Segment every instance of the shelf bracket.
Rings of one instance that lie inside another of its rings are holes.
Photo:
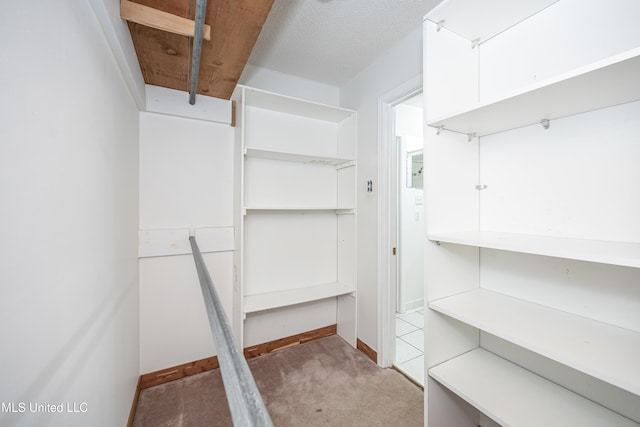
[[[544,129],[549,129],[550,125],[550,120],[548,119],[542,119],[540,122]]]
[[[444,27],[445,21],[444,19],[437,22],[437,32],[438,32]]]
[[[480,42],[480,38],[477,38],[471,41],[471,48],[474,49],[478,46],[479,46]]]
[[[440,135],[445,128],[444,125],[443,125],[436,127],[436,135]]]
[[[468,141],[473,141],[471,140],[477,137],[477,136],[478,135],[475,132],[467,134]]]

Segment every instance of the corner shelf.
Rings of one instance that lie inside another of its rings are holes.
[[[429,240],[434,241],[518,252],[539,255],[556,257],[630,267],[640,268],[640,243],[620,242],[556,237],[511,233],[483,231],[469,231],[465,232],[435,233],[427,235]]]
[[[304,154],[279,151],[249,147],[245,147],[245,156],[249,158],[256,158],[272,160],[296,162],[310,164],[327,165],[339,167],[342,166],[352,166],[356,164],[353,159],[340,158],[334,157],[319,156]]]
[[[640,353],[640,333],[557,310],[483,289],[477,289],[430,302],[429,308],[508,341],[633,393],[640,394],[640,365],[637,360]]]
[[[514,364],[482,349],[475,349],[428,370],[430,376],[494,420],[502,426],[535,427],[554,427],[577,426],[586,427],[617,426],[639,426],[634,422]],[[504,403],[508,396],[509,404]]]
[[[502,98],[481,104],[476,107],[430,121],[429,126],[466,134],[474,134],[479,137],[538,123],[543,119],[552,120],[634,101],[640,100],[640,86],[637,79],[640,74],[640,48],[636,48],[554,78],[540,82]]]
[[[295,98],[270,92],[238,85],[238,88],[244,88],[245,92],[245,100],[246,106],[259,108],[294,115],[330,122],[338,123],[355,114],[355,111],[338,107]]]
[[[245,295],[244,300],[244,313],[251,313],[309,302],[338,296],[352,293],[356,291],[355,286],[342,283],[329,283],[313,286],[253,295]]]

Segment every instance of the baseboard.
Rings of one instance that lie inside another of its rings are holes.
[[[132,427],[135,417],[138,401],[141,389],[141,377],[139,377],[133,399],[127,424],[127,427]]]
[[[149,373],[140,376],[138,387],[141,390],[168,382],[214,369],[219,367],[217,355],[207,358]],[[328,336],[336,334],[337,330],[337,324],[332,325],[295,335],[264,343],[248,347],[244,349],[244,355],[246,359],[250,359],[265,354]]]
[[[165,369],[141,375],[140,378],[140,384],[141,390],[168,382],[172,381],[218,368],[219,366],[217,355],[211,357],[191,362]]]
[[[297,345],[314,340],[328,336],[337,334],[337,324],[331,325],[303,333],[256,345],[244,348],[244,355],[246,359],[249,359],[273,352],[279,350]]]
[[[370,347],[365,343],[359,339],[357,339],[357,349],[359,350],[375,363],[377,364],[377,352]]]

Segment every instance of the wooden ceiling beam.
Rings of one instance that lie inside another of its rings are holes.
[[[120,7],[120,15],[122,19],[139,24],[160,30],[184,36],[194,37],[195,29],[195,21],[185,18],[144,5],[127,0],[121,0]],[[205,23],[202,37],[206,40],[211,40],[211,26]]]
[[[208,0],[207,11],[204,19],[211,27],[211,40],[203,42],[197,90],[197,94],[224,99],[229,99],[239,79],[271,8],[274,0]],[[128,24],[145,82],[149,84],[189,92],[192,41],[190,35],[182,35],[153,28],[129,20]],[[190,21],[193,16],[193,0],[132,0],[137,5],[146,6]]]

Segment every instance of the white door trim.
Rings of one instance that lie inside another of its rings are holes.
[[[396,270],[392,250],[397,242],[397,233],[395,227],[397,203],[395,203],[396,191],[392,191],[393,186],[397,179],[397,166],[396,161],[395,120],[393,107],[409,98],[414,94],[422,90],[423,81],[421,72],[397,87],[384,94],[378,98],[378,237],[377,272],[378,314],[377,319],[378,365],[382,367],[389,367],[394,363],[395,343],[395,331],[393,327],[396,308]]]

